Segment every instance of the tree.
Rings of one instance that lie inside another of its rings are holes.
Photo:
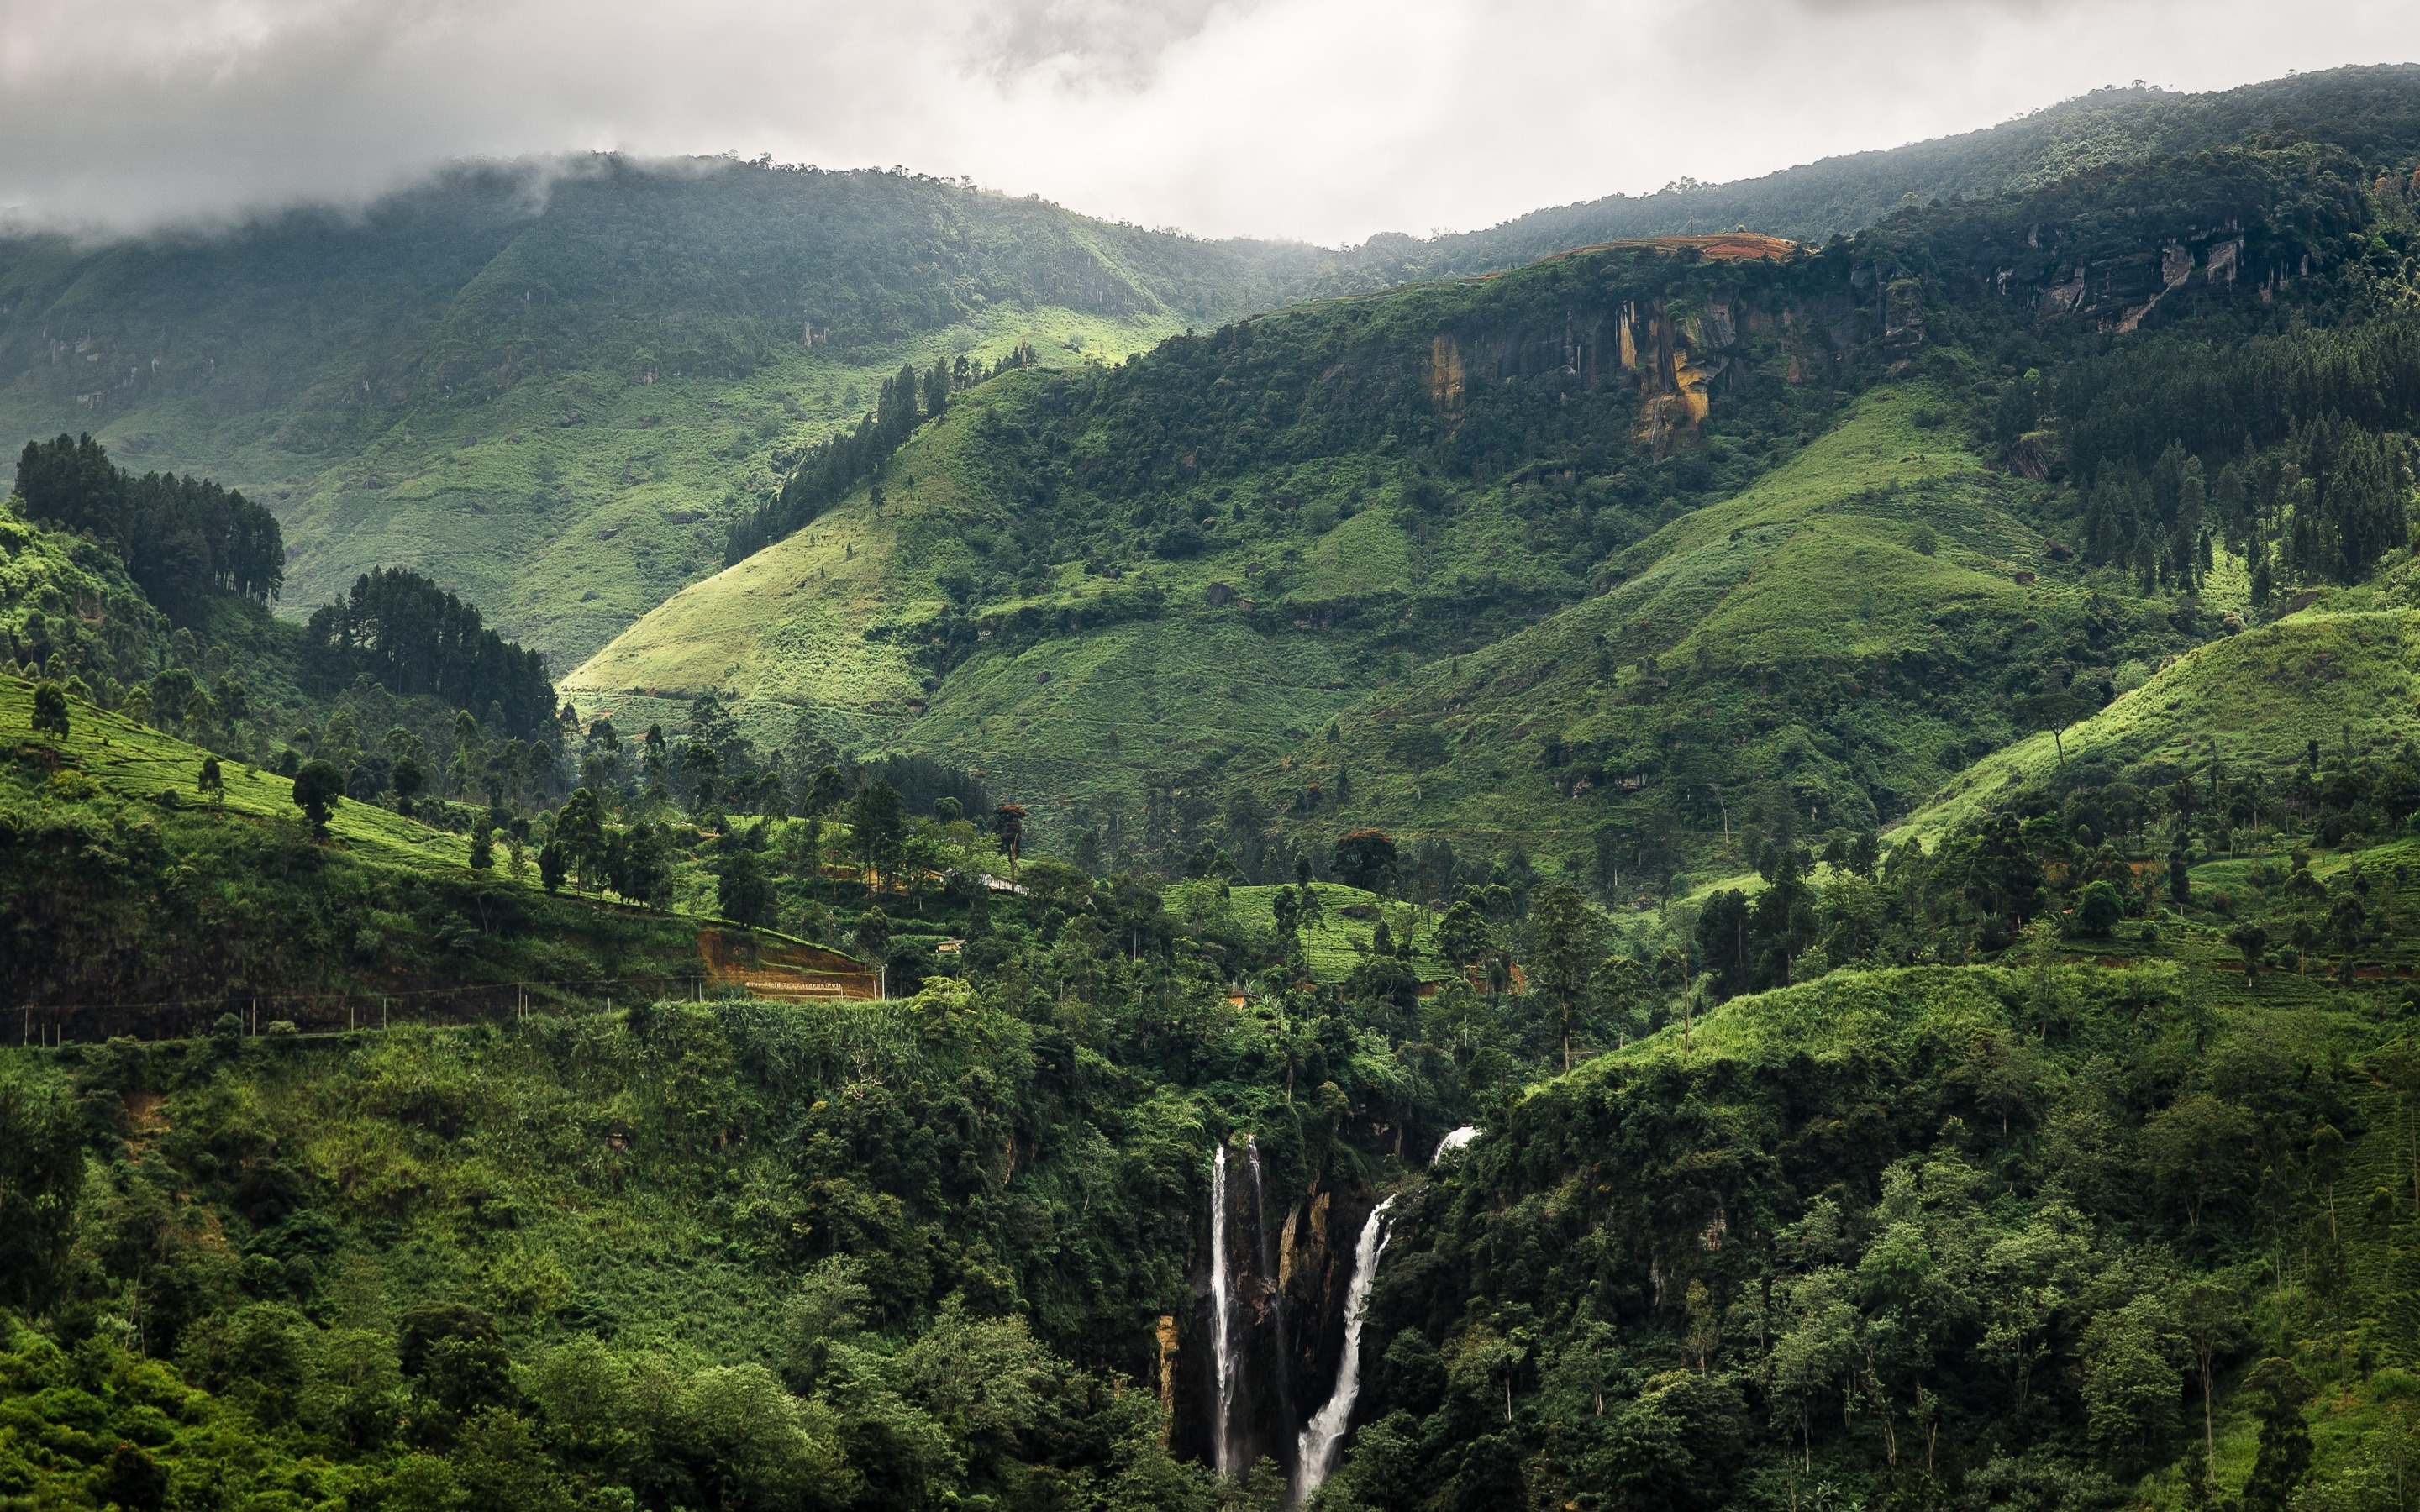
[[[2075,913],[2076,925],[2080,933],[2093,938],[2108,938],[2125,910],[2123,901],[2117,887],[2105,879],[2096,879],[2086,886],[2079,896]]]
[[[2349,982],[2351,977],[2351,958],[2358,948],[2367,922],[2366,909],[2359,898],[2349,891],[2335,899],[2330,910],[2329,926],[2342,955],[2345,980]]]
[[[848,813],[855,851],[861,864],[869,870],[868,886],[874,885],[881,874],[893,871],[904,842],[905,827],[904,803],[896,790],[888,782],[877,779],[865,782],[850,804]]]
[[[399,757],[393,767],[390,782],[396,798],[396,811],[407,816],[412,812],[418,796],[426,788],[427,775],[417,758],[408,753]]]
[[[613,832],[608,842],[603,870],[607,885],[624,899],[651,907],[669,908],[673,895],[673,876],[670,857],[661,826],[643,822]]]
[[[2242,1186],[2256,1125],[2246,1110],[2208,1092],[2188,1092],[2145,1120],[2140,1146],[2155,1179],[2179,1198],[2192,1229],[2196,1229],[2204,1205]]]
[[[38,686],[33,695],[31,721],[32,728],[39,732],[47,732],[64,740],[70,733],[69,714],[65,691],[57,683],[46,680]]]
[[[2166,863],[2166,878],[2171,901],[2180,909],[2189,903],[2191,896],[2190,856],[2180,846],[2169,853]]]
[[[2062,688],[2032,695],[2014,701],[2010,712],[2022,728],[2043,730],[2053,733],[2058,766],[2064,771],[2063,729],[2091,712],[2093,707]]]
[[[723,857],[717,868],[717,909],[721,917],[737,923],[757,927],[769,921],[775,903],[775,891],[752,851],[741,850]]]
[[[483,814],[473,824],[468,856],[468,864],[474,871],[485,872],[490,870],[493,864],[493,841],[494,825],[492,820]]]
[[[2232,1342],[2239,1329],[2239,1300],[2230,1288],[2212,1281],[2198,1278],[2186,1284],[2177,1296],[2177,1319],[2194,1352],[2204,1408],[2205,1428],[2205,1491],[2215,1494],[2216,1480],[2212,1407],[2215,1358]]]
[[[834,1345],[847,1342],[861,1333],[874,1299],[860,1260],[846,1255],[833,1255],[820,1261],[803,1276],[785,1316],[785,1371],[802,1390],[810,1388],[825,1369]]]
[[[331,814],[343,799],[344,777],[332,763],[316,758],[300,766],[293,780],[293,801],[302,811],[317,835],[325,838]]]
[[[559,842],[550,842],[541,847],[538,856],[539,872],[542,885],[549,893],[557,893],[566,878],[566,871],[563,849]]]
[[[1009,856],[1012,881],[1016,879],[1027,810],[1016,804],[1004,804],[997,807],[994,813],[994,829],[999,841],[1001,850]]]
[[[1621,1043],[1625,1044],[1631,1036],[1647,1032],[1655,994],[1652,973],[1645,964],[1624,955],[1608,955],[1596,968],[1591,985],[1595,1000],[1610,1020]]]
[[[1718,998],[1726,998],[1752,990],[1755,980],[1754,966],[1748,949],[1749,904],[1744,894],[1736,889],[1726,889],[1708,898],[1699,911],[1694,932],[1699,957]]]
[[[583,882],[593,884],[602,875],[608,846],[602,805],[587,787],[577,789],[557,814],[551,848],[558,849],[565,868]]]
[[[1487,920],[1476,905],[1467,899],[1458,900],[1447,910],[1433,938],[1440,958],[1458,970],[1466,972],[1490,951],[1494,943],[1493,932]]]
[[[66,1079],[40,1076],[29,1063],[0,1067],[0,1304],[38,1314],[49,1305],[54,1287],[64,1273],[77,1228],[78,1194],[85,1179],[85,1135]]]
[[[692,740],[684,750],[681,758],[683,772],[690,786],[689,806],[693,816],[703,817],[719,811],[721,762],[714,748],[702,740]]]
[[[1398,854],[1394,840],[1375,828],[1349,831],[1335,840],[1331,858],[1331,870],[1337,879],[1352,887],[1377,893],[1389,891],[1398,874]]]
[[[1874,876],[1880,860],[1880,841],[1876,831],[1867,830],[1858,834],[1851,843],[1847,861],[1848,870],[1860,878],[1870,879]]]
[[[1583,1028],[1590,1008],[1590,976],[1604,950],[1601,920],[1575,887],[1556,881],[1540,887],[1533,901],[1529,928],[1535,971],[1533,986],[1553,1003],[1559,1014],[1564,1070],[1572,1067],[1574,1034]]]
[[[2154,1440],[2172,1428],[2180,1385],[2179,1359],[2184,1351],[2185,1338],[2163,1296],[2147,1292],[2093,1317],[2081,1339],[2081,1383],[2091,1438],[2130,1458],[2147,1450]]]
[[[2312,1394],[2310,1386],[2291,1361],[2273,1356],[2257,1365],[2243,1381],[2243,1392],[2251,1400],[2259,1427],[2255,1464],[2239,1501],[2242,1512],[2288,1512],[2311,1468],[2312,1445],[2303,1408]]]
[[[197,779],[197,792],[215,804],[224,802],[225,789],[220,759],[214,754],[206,756],[201,764]]]
[[[1291,962],[1299,958],[1301,951],[1299,930],[1301,916],[1300,896],[1293,887],[1280,887],[1272,900],[1273,921],[1280,939],[1280,951],[1286,961]]]
[[[2259,963],[2269,945],[2268,930],[2257,924],[2247,922],[2237,926],[2226,935],[2227,942],[2238,949],[2242,957],[2247,980],[2257,980]]]
[[[791,831],[789,853],[789,866],[792,874],[802,881],[814,882],[820,874],[824,841],[822,822],[818,818],[809,817],[796,822]]]
[[[870,906],[860,915],[852,933],[852,941],[861,958],[877,969],[881,982],[881,990],[887,997],[887,962],[885,952],[892,932],[892,921],[879,906]]]
[[[809,784],[800,807],[801,815],[810,818],[816,818],[831,812],[839,806],[845,793],[845,780],[838,766],[825,764],[818,770]]]
[[[651,723],[642,740],[642,766],[647,784],[646,795],[650,801],[660,802],[667,796],[668,744],[660,723]]]

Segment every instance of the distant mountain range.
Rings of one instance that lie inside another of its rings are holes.
[[[271,504],[287,526],[289,612],[325,601],[370,565],[411,564],[482,604],[496,624],[570,667],[680,587],[716,569],[726,521],[771,492],[799,450],[871,408],[876,380],[901,364],[1030,347],[1047,363],[1122,357],[1176,333],[1298,301],[1517,265],[1569,247],[1622,238],[1748,227],[1810,242],[1855,230],[1900,205],[2021,191],[2093,165],[2141,162],[2251,137],[2334,142],[2372,157],[2413,137],[2420,111],[2412,69],[2339,69],[2210,96],[2108,89],[1985,131],[1795,168],[1756,179],[1544,209],[1488,230],[1425,240],[1387,235],[1343,251],[1153,233],[926,177],[784,170],[721,161],[648,165],[612,158],[456,170],[353,216],[302,208],[225,235],[164,234],[93,247],[45,235],[0,241],[0,438],[93,430],[126,465],[209,473]]]

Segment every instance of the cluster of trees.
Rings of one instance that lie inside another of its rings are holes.
[[[940,902],[966,950],[923,1001],[813,1012],[733,1006],[526,1026],[477,1041],[398,1040],[373,1064],[236,1033],[86,1053],[69,1066],[83,1086],[0,1101],[0,1113],[119,1086],[166,1090],[186,1139],[138,1164],[70,1113],[0,1139],[39,1192],[43,1163],[105,1162],[107,1180],[55,1177],[73,1222],[10,1231],[45,1339],[18,1335],[9,1393],[57,1390],[76,1367],[101,1417],[138,1392],[193,1432],[101,1441],[65,1473],[182,1485],[230,1443],[272,1443],[241,1474],[310,1452],[367,1498],[413,1487],[509,1509],[625,1489],[643,1504],[770,1506],[906,1485],[998,1496],[1035,1481],[1181,1508],[1217,1502],[1206,1470],[1167,1458],[1143,1316],[1182,1308],[1183,1278],[1152,1257],[1191,1252],[1207,1177],[1205,1107],[1246,1122],[1279,1190],[1363,1175],[1485,1109],[1491,1134],[1403,1200],[1366,1340],[1367,1416],[1338,1489],[1388,1512],[1621,1484],[1663,1505],[1723,1505],[1746,1483],[2027,1494],[2096,1505],[2143,1470],[2175,1460],[2206,1476],[2202,1411],[2242,1367],[2262,1440],[2247,1504],[2282,1507],[2312,1462],[2299,1411],[2311,1381],[2352,1381],[2366,1325],[2354,1220],[2331,1225],[2351,1119],[2321,1047],[2226,1030],[2171,977],[2040,967],[1836,980],[1748,1011],[1855,1026],[1824,1035],[1743,1030],[1536,1084],[1650,1023],[1621,1017],[1672,993],[1667,963],[1607,952],[1604,919],[1565,882],[1467,884],[1441,929],[1522,964],[1423,998],[1401,988],[1399,934],[1339,987],[1310,987],[1280,959],[1239,1008],[1228,985],[1270,950],[1201,887],[1182,893],[1032,861],[1024,896],[968,892]],[[675,1361],[651,1351],[662,1293],[567,1229],[497,1227],[436,1196],[318,1182],[283,1152],[340,1133],[356,1149],[408,1140],[442,1166],[520,1127],[502,1089],[575,1064],[613,1138],[574,1119],[494,1196],[527,1211],[637,1203],[681,1236],[714,1236],[678,1302],[692,1350]],[[2195,801],[2080,789],[2063,825],[2149,823],[2206,807]],[[431,1296],[380,1247],[398,1221],[476,1280]],[[1853,836],[1824,857],[1843,876],[1893,884],[1895,857]],[[2276,1268],[2309,1357],[2268,1335],[2257,1293]],[[898,795],[870,781],[846,802],[851,829],[880,830]],[[1987,824],[1965,865],[1987,875],[2030,819]],[[1624,1180],[1575,1183],[1563,1166],[1621,1149]],[[879,960],[892,921],[869,907],[845,934]],[[1387,836],[1359,834],[1346,864],[1384,865]],[[1772,891],[1791,891],[1804,858],[1776,848]],[[755,854],[779,859],[801,826],[775,822]],[[153,1181],[194,1193],[201,1211],[153,1199]],[[199,1244],[179,1226],[208,1221],[228,1242]]]
[[[2420,322],[2399,312],[2349,323],[2224,341],[2191,331],[2118,345],[2107,353],[2066,364],[2051,380],[2043,396],[2072,465],[2085,475],[2122,462],[2146,470],[2173,444],[2211,465],[2285,444],[2304,430],[2327,420],[2374,433],[2408,435],[2420,425]],[[2002,422],[2003,432],[2034,428],[2020,413]]]
[[[324,695],[341,691],[365,673],[399,698],[431,694],[454,708],[494,717],[508,733],[527,739],[553,726],[557,709],[543,654],[523,649],[485,625],[480,611],[411,569],[376,568],[358,579],[347,595],[314,611],[306,626],[301,668],[306,687]]]
[[[2151,771],[2139,783],[2098,768],[2079,771],[2055,790],[2021,795],[1928,849],[1916,839],[1884,851],[1870,836],[1838,837],[1822,851],[1768,846],[1759,864],[1769,886],[1754,897],[1726,889],[1699,905],[1690,931],[1700,991],[1717,999],[1811,980],[1837,968],[1957,961],[2005,949],[2038,920],[2085,939],[2106,939],[2135,919],[2156,933],[2160,914],[2199,920],[2223,933],[2251,967],[2307,969],[2331,958],[2349,975],[2358,955],[2393,933],[2396,887],[2357,859],[2324,884],[2310,872],[2311,846],[2352,847],[2402,831],[2420,810],[2420,748],[2343,749],[2326,760],[2314,740],[2304,761],[2274,771],[2211,764],[2200,772]],[[2198,891],[2189,872],[2199,860],[2257,851],[2241,885]]]
[[[2414,444],[2409,437],[2365,430],[2332,412],[2319,417],[2274,448],[2225,462],[2212,479],[2200,460],[2174,442],[2144,471],[2128,459],[2104,465],[2084,489],[2083,550],[2086,562],[2129,567],[2145,592],[2197,590],[2212,563],[2212,536],[2222,531],[2230,547],[2250,560],[2255,606],[2266,607],[2282,580],[2350,583],[2364,579],[2383,557],[2409,543],[2408,505],[2412,490]]]
[[[50,441],[29,441],[19,456],[14,488],[35,518],[101,537],[114,547],[130,574],[154,604],[180,625],[199,622],[215,595],[238,595],[262,602],[274,600],[283,582],[284,550],[280,527],[269,510],[211,481],[159,472],[137,476],[113,464],[101,445],[89,435],[72,438],[63,434]]]
[[[2086,560],[2128,567],[2146,590],[2198,587],[2216,533],[2251,563],[2263,605],[2276,580],[2350,583],[2366,579],[2386,554],[2406,546],[2420,411],[2420,326],[2406,312],[2366,313],[2355,301],[2346,322],[2242,335],[2245,314],[2213,313],[2175,332],[2147,332],[2105,353],[2084,354],[2004,386],[1990,425],[2007,456],[2036,475],[2063,463],[2081,497]]]

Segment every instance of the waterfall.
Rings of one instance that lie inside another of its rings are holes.
[[[1255,1143],[1248,1136],[1248,1154],[1252,1177],[1258,1257],[1262,1282],[1268,1288],[1275,1363],[1273,1387],[1280,1435],[1295,1421],[1290,1384],[1292,1360],[1285,1320],[1284,1299],[1267,1221],[1262,1165]]]
[[[1433,1166],[1450,1151],[1465,1148],[1479,1136],[1481,1130],[1475,1126],[1463,1126],[1453,1130],[1444,1136],[1432,1158]]]
[[[1332,1471],[1357,1396],[1358,1359],[1363,1328],[1363,1311],[1387,1239],[1383,1219],[1394,1198],[1388,1196],[1371,1212],[1359,1234],[1346,1303],[1345,1335],[1333,1393],[1299,1436],[1299,1466],[1295,1496],[1296,1504],[1307,1503]]]
[[[1214,1309],[1214,1353],[1217,1396],[1213,1436],[1216,1469],[1221,1478],[1233,1477],[1231,1419],[1234,1390],[1234,1366],[1231,1322],[1233,1282],[1227,1257],[1227,1148],[1222,1139],[1216,1151],[1211,1196],[1211,1283]]]

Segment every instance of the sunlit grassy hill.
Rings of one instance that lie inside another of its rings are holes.
[[[618,980],[645,980],[649,993],[676,993],[700,973],[699,920],[542,890],[535,864],[515,874],[501,838],[489,871],[470,867],[470,839],[367,803],[339,802],[322,841],[312,838],[287,779],[231,759],[220,760],[221,794],[199,789],[206,750],[70,698],[67,735],[31,728],[33,683],[0,675],[0,993],[80,1035],[178,1032],[178,1005],[209,1005],[256,994],[273,1017],[309,1018],[322,996],[342,1022],[347,998],[397,995],[407,1014],[421,997],[445,1002],[468,990],[532,983],[539,1001],[597,996]],[[141,1004],[171,1005],[158,1013],[133,1011]],[[477,1006],[506,1003],[473,994]]]
[[[2100,642],[2164,636],[2151,607],[2105,595],[2047,548],[2035,486],[1983,467],[1925,385],[1886,386],[1866,396],[1845,421],[1739,495],[1691,512],[1612,560],[1607,591],[1494,645],[1449,662],[1433,662],[1339,721],[1340,739],[1304,747],[1290,769],[1311,778],[1350,774],[1354,796],[1336,823],[1387,823],[1489,842],[1520,836],[1575,852],[1609,821],[1637,847],[1675,830],[1776,829],[1785,802],[1801,830],[1869,825],[1916,800],[2005,735],[2009,680],[2060,657],[2088,662]]]
[[[1934,837],[1993,804],[2049,782],[2066,766],[2116,774],[2135,767],[2163,765],[2196,772],[2213,762],[2238,769],[2301,763],[2314,739],[2333,752],[2349,739],[2365,747],[2392,744],[2420,733],[2420,614],[2407,609],[2337,613],[2312,608],[2265,626],[2194,647],[2161,668],[2140,686],[2078,723],[2026,737],[1978,762],[1906,821],[1907,833]]]
[[[2371,205],[2350,156],[2300,146],[2083,173],[2030,194],[1916,210],[1819,250],[1750,236],[1612,244],[1496,275],[1316,302],[1169,342],[1119,365],[985,382],[802,531],[656,610],[566,680],[573,698],[625,723],[665,718],[707,690],[732,696],[762,745],[911,751],[983,766],[993,790],[1030,806],[1040,834],[1085,826],[1180,861],[1204,829],[1287,832],[1295,849],[1320,856],[1342,829],[1371,824],[1489,852],[1521,844],[1580,863],[1612,892],[1677,860],[1692,871],[1735,871],[1756,839],[1884,825],[2028,728],[2028,710],[2061,687],[2104,702],[2128,662],[2154,662],[2215,634],[2248,581],[2224,549],[2197,597],[2143,594],[2132,573],[2082,566],[2078,495],[2012,469],[2006,447],[2042,412],[2025,365],[2154,339],[2111,329],[2149,289],[2186,344],[2277,324],[2230,258],[2258,257],[2271,285],[2331,255],[2318,229],[2403,212],[2394,195]],[[2186,279],[2160,284],[2161,248],[2198,238]]]
[[[597,158],[518,169],[468,169],[376,205],[357,218],[302,210],[219,236],[168,234],[97,246],[41,237],[0,239],[0,444],[90,429],[129,467],[205,472],[270,504],[287,526],[289,605],[322,603],[372,565],[417,566],[566,669],[684,583],[720,565],[725,521],[774,487],[800,447],[872,408],[878,382],[905,363],[997,356],[1024,344],[1053,363],[1118,357],[1175,332],[1337,285],[1323,256],[1303,246],[1207,241],[1119,225],[942,180],[879,173],[790,172],[722,161],[664,166]]]
[[[1176,343],[1111,371],[1010,376],[974,388],[890,460],[878,477],[791,537],[671,600],[564,680],[568,695],[624,722],[663,717],[709,688],[735,696],[763,742],[783,747],[803,729],[839,748],[914,749],[984,765],[995,790],[1040,807],[1045,822],[1147,803],[1152,788],[1208,790],[1230,769],[1266,770],[1377,687],[1582,599],[1595,556],[1778,462],[1801,424],[1816,429],[1834,400],[1825,387],[1779,381],[1803,344],[1752,300],[1786,309],[1823,275],[1788,261],[1732,263],[1630,247],[1476,282],[1313,305]],[[1727,390],[1713,407],[1724,441],[1663,469],[1641,463],[1580,489],[1569,470],[1513,463],[1525,448],[1561,447],[1606,460],[1626,453],[1642,399],[1673,381],[1657,358],[1623,359],[1615,325],[1599,321],[1575,369],[1562,361],[1563,310],[1575,299],[1619,310],[1625,295],[1698,330],[1738,316],[1734,361],[1771,368],[1776,382]],[[1404,459],[1412,442],[1470,454],[1450,471]]]

